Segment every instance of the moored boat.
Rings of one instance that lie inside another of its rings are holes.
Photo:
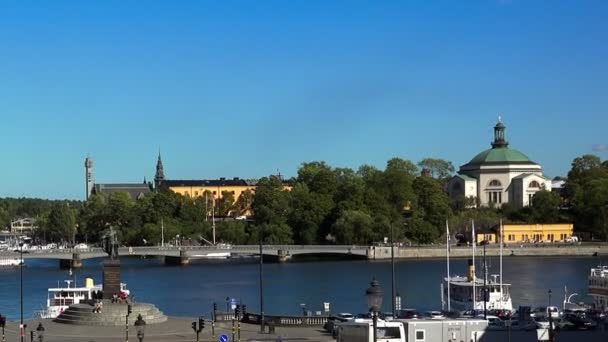
[[[44,319],[57,317],[72,304],[86,303],[93,300],[101,298],[101,294],[103,289],[101,284],[94,284],[94,283],[92,278],[85,278],[85,286],[81,287],[76,287],[73,280],[65,280],[66,286],[64,287],[49,288],[46,308],[37,313],[37,316]],[[128,296],[130,292],[124,283],[121,283],[121,292],[126,294]]]
[[[608,266],[598,266],[597,268],[593,268],[590,270],[589,281],[589,288],[588,293],[593,299],[593,303],[594,309],[602,311],[608,311]]]
[[[24,263],[23,259],[19,258],[0,258],[0,267],[14,267],[22,265]]]
[[[473,310],[480,311],[484,311],[484,280],[480,279],[475,276],[475,266],[469,260],[469,272],[467,277],[459,276],[453,276],[444,278],[444,296],[450,299],[451,308],[456,310],[463,311]],[[498,281],[498,276],[494,274],[493,279],[488,279],[485,283],[485,287],[487,294],[485,300],[485,310],[499,310],[512,311],[513,309],[510,293],[511,284],[508,284]]]

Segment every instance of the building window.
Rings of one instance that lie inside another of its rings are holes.
[[[502,203],[502,191],[491,191],[487,193],[488,195],[488,201],[489,203],[500,204]]]
[[[195,196],[198,196],[199,194],[199,192],[197,191],[195,191]]]
[[[529,188],[540,188],[540,185],[537,181],[533,180],[535,181],[531,181],[529,184]]]
[[[217,192],[215,191],[213,191],[213,195],[215,196]]]
[[[533,199],[534,194],[528,194],[528,204],[531,205],[532,205]]]
[[[425,341],[425,331],[423,330],[416,330],[415,333],[415,341]]]
[[[501,187],[502,185],[500,181],[498,180],[495,179],[491,180],[488,184],[489,187]]]

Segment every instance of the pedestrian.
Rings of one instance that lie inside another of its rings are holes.
[[[124,302],[126,302],[127,298],[127,296],[126,292],[121,292],[120,297],[120,299]]]
[[[113,293],[112,299],[112,303],[117,303],[118,301],[118,295],[117,293]]]

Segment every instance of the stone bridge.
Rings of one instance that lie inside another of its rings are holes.
[[[230,255],[231,257],[238,256],[252,256],[261,254],[259,245],[233,245],[231,246],[189,246],[167,247],[156,246],[142,247],[119,247],[119,256],[164,257],[167,264],[187,264],[190,259],[196,259],[215,258]],[[262,254],[266,257],[276,257],[281,262],[286,261],[295,255],[348,255],[361,258],[373,258],[369,246],[343,245],[263,245]],[[62,268],[76,268],[81,267],[83,259],[104,258],[108,255],[100,248],[95,247],[84,249],[34,249],[23,253],[23,259],[58,259]],[[0,258],[10,258],[19,257],[19,252],[5,252],[0,252]]]

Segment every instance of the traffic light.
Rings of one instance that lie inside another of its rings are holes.
[[[216,312],[217,310],[217,304],[215,301],[213,304],[213,311]]]
[[[240,305],[237,305],[235,309],[235,316],[236,316],[238,317],[240,313]]]
[[[199,328],[202,332],[203,328],[204,330],[205,324],[204,316],[199,316]]]
[[[6,317],[5,317],[1,315],[0,316],[0,327],[3,328],[5,327],[6,321]]]
[[[196,321],[193,321],[192,324],[192,328],[196,333],[197,329],[197,325]]]
[[[128,304],[127,311],[127,315],[130,315],[132,312],[132,308],[131,304]]]

